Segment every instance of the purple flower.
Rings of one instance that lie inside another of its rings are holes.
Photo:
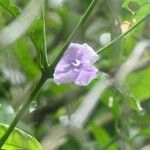
[[[86,43],[84,44],[71,43],[70,45],[57,65],[53,74],[55,83],[59,85],[60,84],[65,83],[69,83],[73,82],[78,85],[83,86],[85,86],[89,84],[92,80],[96,78],[96,75],[98,71],[93,65],[99,58],[99,57],[93,49],[87,44]]]

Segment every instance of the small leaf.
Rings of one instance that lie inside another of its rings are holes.
[[[122,83],[116,83],[115,86],[118,90],[122,96],[124,100],[125,103],[131,108],[135,110],[141,114],[142,115],[143,114],[143,110],[140,104],[140,102],[138,98],[133,94],[135,93],[131,93],[133,92],[129,90],[128,86],[127,86]]]
[[[143,110],[141,106],[140,101],[136,98],[135,97],[135,96],[131,94],[132,95],[127,95],[127,97],[125,97],[125,103],[131,108],[135,110],[142,115],[143,115]]]
[[[41,66],[42,68],[43,63],[42,65],[43,61],[43,52],[42,52],[44,49],[44,44],[43,40],[44,42],[43,27],[43,20],[39,19],[35,22],[34,23],[29,32],[29,33],[31,40],[35,47],[37,51],[38,57],[38,62],[39,66]]]
[[[33,43],[38,52],[38,53],[42,51],[44,49],[43,38],[44,38],[43,35],[43,21],[40,19],[36,21],[33,25],[30,32],[30,36]]]
[[[35,138],[21,130],[17,128],[15,128],[3,146],[2,149],[13,150],[19,149],[26,150],[40,150],[42,149],[40,144]],[[5,133],[8,128],[8,125],[0,123],[0,139],[4,133]]]

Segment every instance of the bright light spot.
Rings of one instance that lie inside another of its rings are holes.
[[[121,24],[121,29],[122,33],[124,33],[130,28],[131,24],[131,22],[125,21]]]
[[[113,97],[111,95],[108,100],[108,105],[111,109],[113,106]]]
[[[37,102],[33,101],[30,106],[29,111],[29,113],[33,112],[37,107]]]
[[[111,40],[111,34],[109,33],[104,33],[100,36],[99,40],[100,44],[104,46],[104,45],[108,44]]]
[[[13,110],[12,106],[7,106],[7,112],[10,112],[8,113],[14,114],[14,110]]]

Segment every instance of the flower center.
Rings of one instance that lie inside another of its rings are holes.
[[[81,63],[80,60],[76,60],[72,62],[72,65],[75,67],[79,67]]]

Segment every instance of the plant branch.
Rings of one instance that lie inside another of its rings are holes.
[[[150,15],[149,13],[148,15],[144,17],[135,24],[127,31],[116,38],[109,43],[105,46],[101,48],[97,51],[98,54],[104,51],[108,48],[112,46],[113,44],[127,35],[139,25],[147,19]]]
[[[46,36],[46,32],[45,19],[45,11],[44,0],[41,0],[42,4],[42,13],[43,27],[43,40],[44,46],[43,59],[44,63],[43,61],[44,65],[43,63],[44,67],[48,68],[46,67],[48,67],[48,63],[47,50]]]
[[[80,20],[79,22],[71,34],[66,41],[62,47],[62,49],[61,49],[59,54],[55,60],[51,65],[50,68],[54,68],[60,59],[63,55],[68,45],[77,32],[83,24],[84,24],[88,17],[91,13],[94,7],[98,1],[99,0],[93,0],[87,9],[83,16]]]

